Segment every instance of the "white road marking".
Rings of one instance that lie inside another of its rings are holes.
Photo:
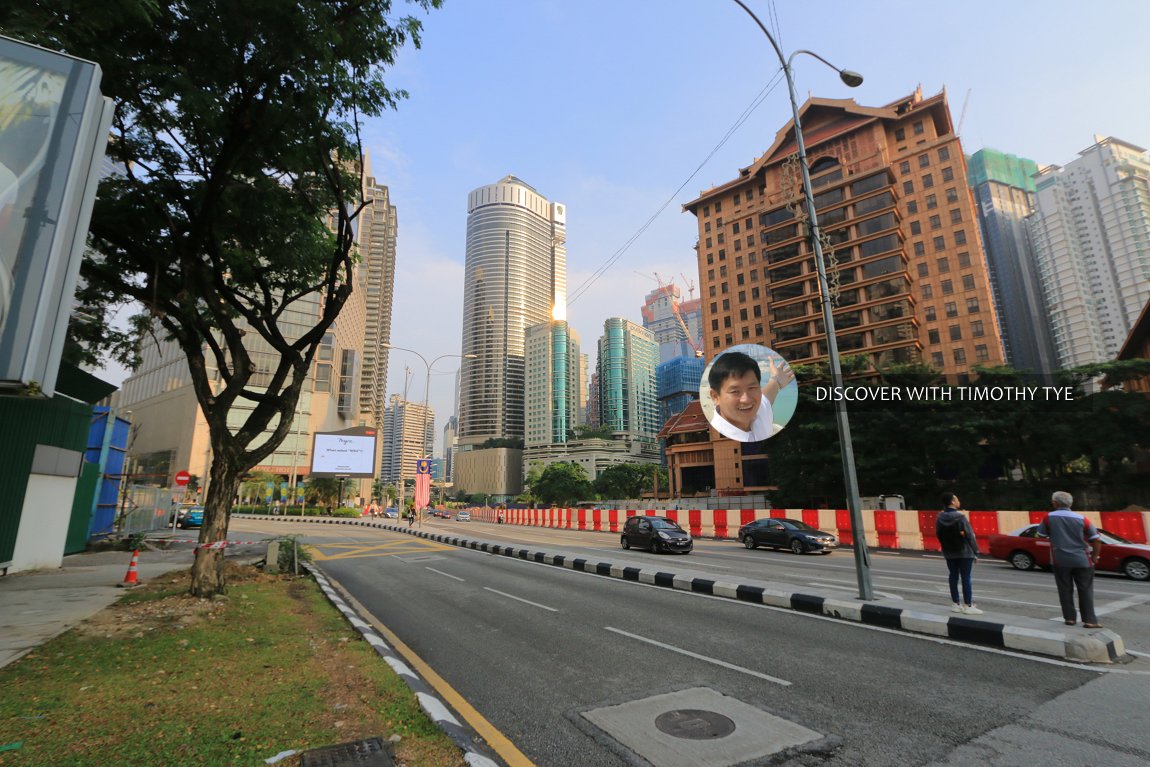
[[[424,567],[428,570],[449,578],[462,582],[465,582],[465,579],[439,570],[431,567]]]
[[[1113,602],[1096,609],[1096,615],[1111,614],[1120,610],[1145,604],[1150,601],[1150,595],[1134,597]]]
[[[502,596],[553,612],[559,612],[557,609],[541,604],[488,587],[483,587],[484,589]]]
[[[1146,657],[1150,658],[1150,653],[1145,653],[1127,649],[1126,652],[1133,655],[1141,657]]]
[[[828,583],[812,582],[808,582],[808,585],[812,586],[846,590],[856,590],[858,586],[851,586]],[[903,600],[903,597],[887,592],[877,591],[876,589],[875,594],[891,599],[898,600]]]
[[[779,678],[699,654],[651,639],[608,626],[605,626],[605,630],[659,647],[686,656],[778,684],[784,686],[791,686],[790,682]]]

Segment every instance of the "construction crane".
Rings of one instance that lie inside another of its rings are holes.
[[[695,285],[694,281],[688,278],[682,272],[680,276],[685,280],[689,294],[689,300],[693,300],[693,294],[695,289]]]
[[[674,286],[673,281],[665,286],[661,277],[655,272],[655,276],[660,286],[666,294],[671,305],[672,312],[682,331],[685,339],[692,349],[696,358],[700,358],[704,356],[703,352],[699,345],[694,340],[680,312],[679,303],[675,298],[673,290]]]
[[[963,101],[959,119],[956,127],[954,133],[961,136],[962,127],[966,114],[968,104],[972,89],[968,88]]]

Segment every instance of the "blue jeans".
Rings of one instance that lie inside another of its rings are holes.
[[[962,558],[960,559],[946,559],[949,572],[949,584],[952,602],[959,603],[959,579],[961,575],[962,587],[962,592],[965,604],[969,605],[973,603],[972,590],[972,580],[971,576],[974,558]]]

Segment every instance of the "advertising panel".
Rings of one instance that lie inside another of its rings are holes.
[[[376,430],[362,427],[337,432],[315,433],[313,438],[312,459],[310,476],[319,476],[373,477],[374,473]]]

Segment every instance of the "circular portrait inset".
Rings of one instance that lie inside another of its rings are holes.
[[[742,442],[755,442],[770,438],[783,429],[793,416],[798,401],[798,391],[794,373],[782,356],[768,347],[754,344],[740,344],[721,351],[704,370],[699,389],[701,406],[712,427],[725,437]]]

